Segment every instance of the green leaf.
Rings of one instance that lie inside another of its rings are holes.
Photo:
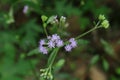
[[[14,21],[13,12],[13,8],[10,8],[9,13],[4,15],[6,23],[9,24],[13,23]]]
[[[95,57],[94,55],[90,62],[91,64],[92,65],[96,64],[99,59],[99,55],[95,55]]]
[[[101,42],[103,46],[106,53],[111,56],[114,56],[115,53],[113,48],[109,43],[102,39],[101,38]]]
[[[103,59],[103,67],[105,71],[108,71],[109,67],[109,64],[107,60]]]
[[[64,59],[60,59],[55,65],[54,68],[55,66],[55,72],[59,71],[63,66],[65,64],[65,60]]]
[[[39,48],[37,48],[33,50],[28,53],[28,56],[31,56],[35,54],[39,54],[40,53],[38,49]]]

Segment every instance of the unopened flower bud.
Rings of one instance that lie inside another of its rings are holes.
[[[99,20],[105,20],[105,16],[100,14],[99,16]]]
[[[60,21],[64,23],[66,21],[66,17],[62,16],[61,15]]]
[[[104,28],[108,28],[109,26],[109,21],[108,20],[104,20],[101,24]]]

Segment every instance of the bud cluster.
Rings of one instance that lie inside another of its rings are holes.
[[[51,69],[49,68],[45,68],[47,69],[40,69],[41,75],[40,73],[40,77],[45,78],[43,79],[53,80],[53,76],[51,72]]]
[[[99,16],[99,20],[102,21],[101,24],[102,27],[107,28],[109,27],[109,22],[105,17],[105,16],[100,14]]]

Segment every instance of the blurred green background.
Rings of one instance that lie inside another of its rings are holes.
[[[94,21],[98,18],[99,14],[103,14],[106,16],[110,23],[110,28],[105,30],[106,29],[101,29],[94,31],[81,39],[79,42],[80,46],[79,46],[70,53],[67,53],[61,50],[58,55],[60,57],[57,57],[56,62],[55,76],[55,80],[120,80],[120,0],[0,0],[0,80],[39,80],[39,76],[40,74],[39,70],[40,68],[44,68],[46,65],[47,60],[49,56],[47,55],[43,55],[33,49],[36,49],[39,45],[39,40],[45,37],[45,33],[44,33],[41,19],[41,15],[51,16],[54,15],[63,16],[67,17],[67,22],[69,23],[69,27],[64,32],[63,38],[75,37],[76,36],[90,29],[94,26]],[[47,29],[50,35],[51,34],[55,32],[49,28]],[[28,8],[26,12],[22,12],[26,5]],[[28,55],[29,53],[33,55]],[[57,66],[60,63],[61,65]]]

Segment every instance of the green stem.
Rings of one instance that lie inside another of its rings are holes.
[[[86,32],[82,34],[75,38],[76,39],[78,39],[86,35],[96,29],[98,28],[96,27],[93,28]]]
[[[59,48],[55,48],[57,49],[54,49],[50,56],[48,60],[48,67],[52,67],[53,64],[57,54],[59,50]]]
[[[84,33],[75,38],[76,39],[78,39],[82,37],[95,30],[96,29],[100,28],[100,26],[97,26],[101,23],[100,22],[99,20],[98,22],[95,26],[95,27]]]
[[[48,35],[46,28],[44,26],[44,31],[46,35],[47,37]]]

